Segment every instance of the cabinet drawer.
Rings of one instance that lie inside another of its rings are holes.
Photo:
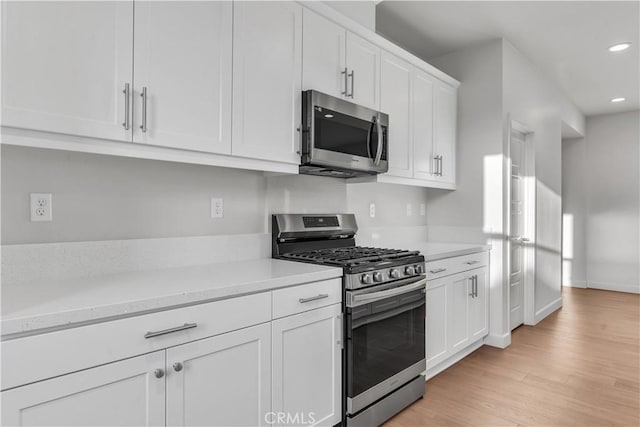
[[[278,318],[341,302],[342,300],[342,282],[340,278],[328,280],[278,290],[273,292],[273,319]]]
[[[271,320],[271,292],[266,292],[138,316],[5,341],[2,345],[2,390],[20,385],[146,353],[265,322]]]
[[[489,261],[489,254],[485,251],[467,255],[443,259],[426,263],[426,275],[428,280],[431,280],[470,270],[488,265]]]

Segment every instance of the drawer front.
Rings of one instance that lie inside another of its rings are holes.
[[[342,302],[342,280],[339,278],[329,280],[277,290],[273,292],[273,318],[278,318],[287,316],[317,308]]]
[[[141,354],[150,352],[269,321],[271,317],[271,292],[260,293],[138,316],[5,341],[2,345],[2,390]]]
[[[461,256],[443,259],[426,263],[426,275],[428,280],[432,280],[454,274],[489,265],[489,253],[485,251],[468,255]]]

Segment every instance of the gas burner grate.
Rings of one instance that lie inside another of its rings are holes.
[[[419,255],[418,251],[399,250],[395,249],[377,248],[354,246],[356,247],[345,247],[315,250],[304,252],[298,252],[283,254],[283,257],[294,260],[321,263],[344,266],[352,266],[387,260],[402,258],[410,256]]]

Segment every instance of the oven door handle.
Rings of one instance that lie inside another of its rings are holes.
[[[351,301],[354,303],[368,302],[372,302],[383,299],[403,294],[408,292],[426,287],[427,279],[425,278],[411,284],[390,289],[382,291],[360,294],[353,295]]]

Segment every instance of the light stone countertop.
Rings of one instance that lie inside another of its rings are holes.
[[[279,288],[340,277],[343,271],[338,268],[265,258],[261,259],[219,263],[205,265],[111,274],[60,280],[44,280],[13,285],[2,284],[2,306],[1,335],[5,338],[9,335],[42,332],[47,330],[103,321],[115,318],[140,314],[248,294],[268,291]]]
[[[488,251],[491,249],[491,245],[481,244],[451,243],[423,242],[416,242],[410,243],[408,242],[402,249],[418,250],[425,258],[426,262],[434,261],[442,259],[466,255],[481,252]]]

